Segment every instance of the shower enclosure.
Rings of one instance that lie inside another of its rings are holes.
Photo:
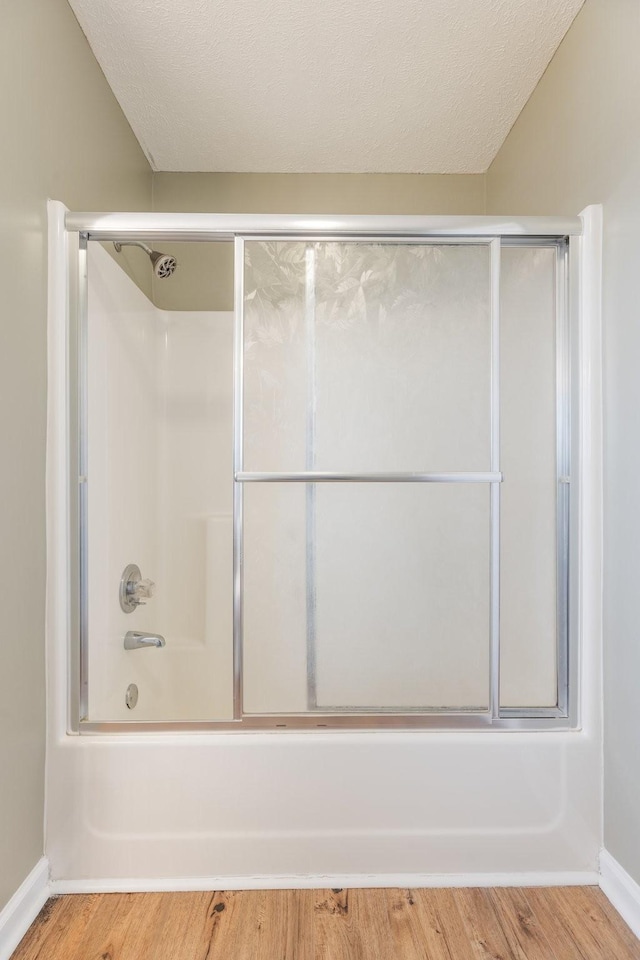
[[[83,732],[163,728],[264,729],[307,727],[565,727],[575,725],[577,716],[575,590],[577,479],[570,468],[577,449],[577,402],[571,387],[576,345],[575,248],[581,220],[390,217],[192,217],[188,227],[174,215],[76,215],[67,216],[67,228],[78,235],[78,300],[70,340],[73,483],[72,634],[73,728]],[[234,243],[235,311],[158,309],[109,254],[115,240],[171,246],[179,271],[194,244]]]

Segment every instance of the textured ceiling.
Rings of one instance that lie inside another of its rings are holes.
[[[155,170],[176,171],[477,173],[487,169],[584,0],[69,0],[113,90]]]

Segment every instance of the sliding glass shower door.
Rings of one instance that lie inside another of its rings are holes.
[[[492,298],[492,275],[500,249],[491,243],[287,242],[247,240],[244,244],[243,388],[237,471],[243,502],[242,584],[243,708],[246,713],[488,711],[492,700],[491,645],[497,626],[496,531],[499,475],[497,437],[498,411],[491,398],[497,375],[497,303]]]
[[[84,296],[80,310],[79,539],[81,722],[89,724],[183,722],[232,727],[322,726],[449,723],[473,726],[524,718],[567,717],[571,417],[566,238],[436,237],[375,239],[237,236],[235,240],[235,311],[158,309],[97,242],[80,245]],[[137,582],[148,578],[157,583],[153,600]],[[191,251],[183,248],[177,260],[187,275]],[[203,242],[192,263],[201,264],[211,246]]]
[[[413,242],[245,240],[237,241],[243,284],[236,334],[240,373],[236,430],[237,584],[236,627],[242,644],[242,710],[244,714],[365,713],[488,713],[495,717],[560,711],[561,648],[566,639],[566,503],[561,486],[568,411],[561,408],[559,385],[566,361],[558,315],[559,249],[556,245],[502,246],[498,239]]]

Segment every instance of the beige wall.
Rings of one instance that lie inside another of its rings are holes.
[[[3,450],[0,476],[0,604],[2,615],[0,662],[0,908],[43,854],[43,793],[45,737],[44,636],[45,535],[44,497],[46,398],[46,198],[53,197],[76,209],[151,209],[151,171],[65,0],[21,0],[3,4],[0,53],[5,79],[0,115],[2,146],[0,153],[0,276],[2,288],[0,366],[0,442]]]
[[[485,179],[483,175],[347,174],[304,174],[156,173],[153,184],[153,210],[160,212],[278,213],[417,214],[483,214],[485,201]],[[192,244],[164,244],[166,249],[177,257],[180,268],[170,280],[154,281],[154,300],[161,308],[184,310],[225,310],[233,308],[233,254],[231,244]]]
[[[640,439],[634,429],[640,397],[636,360],[640,355],[640,324],[637,318],[640,248],[640,58],[640,14],[636,0],[588,0],[488,173],[484,176],[215,174],[155,174],[151,188],[151,172],[65,0],[22,0],[6,5],[0,37],[0,58],[12,84],[2,102],[0,261],[2,273],[2,318],[0,434],[4,454],[0,482],[0,598],[4,612],[0,662],[0,906],[8,899],[42,853],[44,746],[44,589],[45,561],[44,474],[46,391],[46,198],[53,197],[76,209],[184,211],[469,214],[486,212],[491,213],[575,213],[592,201],[605,203],[606,551],[606,846],[640,881],[640,646],[636,597],[640,592],[638,477],[640,473]],[[232,299],[230,250],[205,244],[176,250],[182,266],[174,279],[154,284],[158,305],[173,309],[227,309]],[[126,251],[127,260],[148,286],[139,251]]]
[[[577,214],[587,203],[604,203],[604,305],[605,459],[605,847],[640,882],[640,553],[640,500],[638,495],[640,471],[640,432],[637,425],[640,406],[640,83],[640,8],[636,0],[588,0],[489,170],[487,186],[488,214]]]

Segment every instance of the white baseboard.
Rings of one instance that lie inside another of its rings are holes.
[[[0,960],[8,960],[34,920],[50,896],[49,881],[49,863],[47,857],[42,857],[0,913]]]
[[[634,933],[640,938],[640,887],[611,854],[604,850],[600,854],[600,886],[603,892]]]
[[[596,871],[558,873],[550,872],[479,874],[361,874],[339,875],[283,875],[179,878],[129,878],[62,880],[52,880],[51,895],[79,893],[147,892],[275,889],[383,888],[484,887],[597,885],[600,878]]]

